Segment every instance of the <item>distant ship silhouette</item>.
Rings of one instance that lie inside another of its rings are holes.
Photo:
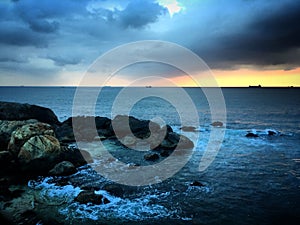
[[[146,88],[153,88],[151,87],[153,86],[150,85],[146,86]]]
[[[261,85],[253,86],[249,85],[249,88],[262,88],[262,86]]]

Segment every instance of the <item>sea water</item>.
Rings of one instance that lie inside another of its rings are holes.
[[[102,190],[103,184],[112,183],[95,172],[88,166],[82,168],[75,174],[68,178],[69,183],[63,187],[57,185],[57,180],[47,177],[37,181],[31,181],[28,186],[39,193],[40,198],[59,202],[63,197],[68,199],[65,205],[57,204],[55,209],[61,216],[62,222],[66,224],[75,223],[95,224],[99,223],[132,224],[158,224],[162,223],[183,224],[298,224],[300,216],[300,89],[294,88],[223,88],[222,92],[225,100],[227,116],[225,137],[217,156],[205,171],[199,172],[199,162],[205,150],[211,129],[211,118],[210,105],[200,88],[184,88],[192,99],[199,116],[199,126],[196,131],[200,137],[191,159],[178,173],[163,182],[149,186],[137,187],[133,191],[126,193],[123,198],[115,197]],[[0,101],[9,101],[34,104],[44,106],[52,109],[61,122],[72,115],[73,98],[77,88],[69,87],[0,87]],[[150,119],[158,116],[168,124],[176,131],[180,132],[180,116],[174,106],[164,99],[152,96],[135,103],[129,114],[141,119]],[[106,205],[80,205],[72,200],[85,184],[98,185],[99,189],[98,193],[107,197],[111,202]],[[123,88],[106,87],[102,89],[96,104],[94,115],[112,117],[111,113],[114,101]],[[89,88],[86,97],[99,92],[98,88]],[[248,138],[244,136],[250,131],[258,134],[259,138]],[[204,186],[199,187],[189,186],[192,181],[200,181]],[[82,114],[90,114],[87,109],[83,101],[82,108]],[[113,144],[107,143],[111,151],[117,151]],[[171,88],[164,88],[165,93],[175,91]],[[147,91],[147,88],[135,88],[140,92]],[[126,152],[122,158],[126,159],[131,156]],[[271,136],[267,134],[269,130],[276,132]],[[186,131],[185,136],[194,135]],[[185,99],[177,99],[183,103]],[[96,147],[91,143],[90,148]],[[96,164],[102,162],[95,160]]]

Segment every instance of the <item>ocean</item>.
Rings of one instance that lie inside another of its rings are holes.
[[[130,114],[140,119],[149,119],[158,118],[165,123],[171,125],[175,131],[190,137],[196,132],[199,136],[191,158],[182,169],[173,176],[159,183],[146,186],[130,187],[123,198],[115,197],[102,190],[101,186],[113,182],[96,173],[88,166],[81,167],[79,172],[68,178],[68,185],[63,186],[59,185],[59,178],[42,177],[37,180],[33,180],[28,183],[27,198],[33,195],[40,201],[53,201],[51,205],[38,208],[41,213],[57,219],[63,224],[160,224],[164,223],[175,224],[299,224],[300,218],[300,88],[222,88],[226,109],[226,121],[220,121],[226,124],[225,135],[220,149],[211,164],[203,171],[199,171],[199,163],[206,149],[212,128],[212,121],[210,109],[212,103],[208,101],[201,88],[182,88],[191,99],[199,117],[199,124],[194,132],[184,132],[180,130],[181,124],[181,115],[176,107],[163,98],[152,95],[138,101],[131,107]],[[34,104],[51,108],[62,122],[72,115],[73,99],[76,92],[76,87],[0,87],[0,101],[7,101]],[[94,86],[86,89],[80,109],[80,115],[91,115],[113,117],[112,112],[115,100],[122,91],[122,87],[106,87],[102,89],[95,106],[95,111],[91,113],[87,105],[89,97],[96,94],[100,90]],[[81,205],[72,201],[84,185],[100,186],[98,192],[107,197],[111,203],[104,205]],[[153,88],[137,87],[133,90],[137,93],[157,92],[171,95],[181,88]],[[139,159],[124,150],[121,155],[115,154],[121,160],[128,161],[132,160],[138,163]],[[105,143],[112,153],[121,150],[108,141]],[[90,143],[85,146],[90,150],[97,151],[97,145]],[[258,138],[248,138],[244,136],[250,132],[257,134]],[[204,186],[190,186],[193,181],[200,181]],[[177,98],[177,104],[185,105],[186,99]],[[94,163],[101,163],[101,155]],[[273,135],[269,135],[271,130]]]

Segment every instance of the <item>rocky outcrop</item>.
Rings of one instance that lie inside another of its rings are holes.
[[[11,102],[0,102],[0,120],[10,120],[20,121],[32,119],[35,119],[41,122],[47,123],[51,125],[59,125],[60,123],[57,117],[52,110],[44,107],[34,105],[17,103]]]
[[[85,151],[74,148],[70,148],[66,146],[62,146],[56,137],[51,125],[39,122],[35,123],[27,124],[22,126],[18,128],[12,133],[10,141],[8,146],[8,150],[12,155],[15,159],[18,164],[19,168],[23,171],[34,173],[47,173],[51,169],[58,163],[64,161],[69,161],[76,166],[80,166],[93,161],[89,153]]]
[[[33,119],[32,120],[18,121],[0,120],[0,151],[3,150],[7,150],[8,144],[10,140],[12,132],[16,130],[17,128],[21,127],[26,124],[36,123],[38,121]]]
[[[23,126],[16,129],[12,134],[8,145],[8,149],[12,154],[16,156],[18,155],[21,148],[29,139],[35,136],[44,135],[46,135],[54,137],[55,135],[53,130],[51,126],[48,124],[38,122],[36,123],[32,123],[24,125]]]
[[[111,120],[105,117],[85,117],[79,116],[77,117],[71,117],[69,118],[65,121],[60,126],[56,128],[55,132],[57,136],[60,141],[66,143],[75,142],[74,130],[72,129],[75,129],[76,134],[76,138],[81,141],[91,141],[95,140],[96,136],[100,136],[106,138],[110,137],[114,135],[114,133],[111,127]],[[96,131],[92,129],[91,128],[91,124],[95,124],[96,126]],[[75,124],[75,126],[72,125]]]
[[[139,138],[147,138],[149,137],[151,133],[150,129],[154,132],[155,132],[161,129],[159,125],[149,120],[140,120],[135,118],[131,116],[121,115],[117,115],[112,121],[111,129],[114,128],[114,130],[118,137],[121,138],[130,135],[129,131],[131,131],[133,135]],[[129,123],[129,128],[128,126]]]

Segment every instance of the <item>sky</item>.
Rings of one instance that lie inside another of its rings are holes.
[[[273,1],[257,0],[102,0],[3,0],[0,3],[0,85],[77,86],[93,62],[99,57],[108,51],[126,43],[147,40],[158,40],[172,42],[189,49],[197,55],[207,64],[219,86],[244,86],[261,84],[263,86],[300,86],[300,9],[300,0],[279,0]],[[141,63],[119,71],[109,83],[109,85],[123,86],[143,76],[164,76],[182,86],[196,86],[186,73],[166,65]],[[205,80],[205,75],[201,75],[201,71],[195,71],[195,76]],[[165,86],[159,82],[154,84]],[[96,75],[101,77],[101,71]],[[91,81],[91,85],[97,85]]]

